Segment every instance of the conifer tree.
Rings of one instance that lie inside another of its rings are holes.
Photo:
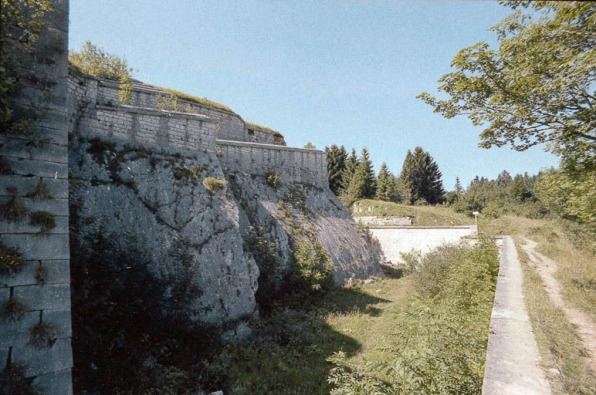
[[[339,147],[335,144],[330,147],[326,147],[327,157],[327,163],[329,186],[332,191],[337,195],[339,195],[342,184],[343,176],[346,168],[347,154],[346,150],[344,146]]]
[[[376,188],[376,179],[372,163],[369,156],[368,150],[366,148],[362,148],[361,159],[359,166],[362,168],[362,172],[364,179],[364,193],[363,198],[370,199],[375,198]]]
[[[413,153],[408,151],[402,167],[400,178],[403,183],[410,193],[410,204],[422,199],[431,204],[436,204],[443,200],[444,191],[441,179],[442,175],[436,163],[429,153],[424,151],[421,147],[416,147]]]
[[[456,198],[458,199],[462,197],[464,193],[464,190],[461,184],[459,177],[456,177],[456,181],[454,190]]]
[[[379,200],[388,201],[393,201],[393,197],[395,192],[394,178],[390,172],[385,162],[383,162],[381,167],[379,173],[377,180],[377,188],[376,192],[375,199]]]
[[[346,192],[348,200],[349,205],[361,199],[367,198],[365,194],[367,189],[367,176],[366,167],[361,164],[357,166],[357,167],[351,179],[348,187]]]
[[[351,153],[345,163],[345,167],[342,175],[341,188],[346,194],[350,184],[353,177],[360,162],[357,156],[355,149],[352,149]]]

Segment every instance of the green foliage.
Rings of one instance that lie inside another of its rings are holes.
[[[363,365],[348,363],[344,354],[338,353],[329,360],[337,366],[330,371],[329,380],[335,387],[330,394],[475,394],[481,392],[489,324],[498,269],[498,249],[493,240],[483,239],[475,247],[447,246],[423,257],[414,276],[418,297],[402,311],[398,312],[399,317],[394,334],[383,351],[393,356],[386,362],[370,362]]]
[[[172,95],[159,95],[157,101],[156,108],[167,111],[179,112],[190,113],[194,113],[195,111],[190,104],[186,103],[183,105],[180,101],[179,97],[171,94]]]
[[[30,310],[27,306],[13,297],[5,302],[2,309],[2,316],[9,321],[15,322],[19,321],[24,313]]]
[[[55,228],[56,225],[55,220],[55,215],[49,212],[45,211],[37,211],[30,214],[30,220],[29,225],[34,226],[40,226],[39,234],[48,234],[51,229]]]
[[[48,279],[48,270],[46,266],[42,264],[37,267],[35,274],[35,278],[39,285],[45,285]]]
[[[22,255],[17,247],[7,247],[0,242],[0,275],[8,275],[20,272],[22,268],[24,261]]]
[[[97,77],[118,81],[122,81],[127,82],[131,77],[133,69],[129,68],[125,59],[118,56],[107,53],[104,49],[98,47],[89,41],[85,41],[80,51],[69,51],[69,62],[81,72],[87,74]]]
[[[388,216],[411,217],[413,225],[424,226],[450,226],[469,225],[474,222],[470,217],[455,212],[450,208],[442,206],[416,206],[373,200],[361,200],[356,203],[354,215],[356,219],[360,216]]]
[[[17,196],[18,192],[16,188],[12,186],[10,186],[5,189],[12,196],[9,200],[2,204],[0,204],[0,220],[11,223],[15,223],[20,221],[26,216],[28,212],[27,208],[20,198]]]
[[[304,299],[323,294],[334,287],[333,271],[330,260],[326,252],[314,236],[307,235],[299,238],[295,243],[293,250],[293,254],[294,262],[289,280],[290,285],[289,287],[292,292],[297,295],[302,295]]]
[[[134,84],[130,75],[126,74],[120,77],[119,99],[121,103],[126,105],[130,105],[132,101]]]
[[[5,133],[20,133],[31,134],[32,122],[45,116],[44,100],[30,103],[29,109],[19,105],[13,100],[23,88],[23,84],[27,77],[25,67],[32,61],[31,56],[47,26],[44,16],[53,9],[51,0],[3,0],[0,9],[0,61],[0,132]],[[49,94],[44,97],[49,99]]]
[[[263,228],[256,229],[250,225],[244,241],[244,250],[252,254],[259,269],[258,288],[256,295],[256,300],[260,308],[267,310],[271,308],[279,294],[281,283],[280,263],[276,257],[277,249],[274,241],[269,241],[263,234]]]
[[[254,123],[246,122],[246,124],[247,128],[251,129],[255,129],[264,132],[272,134],[276,137],[283,138],[283,135],[279,132],[268,127]]]
[[[28,344],[32,347],[38,350],[42,350],[47,348],[51,348],[55,342],[57,338],[57,331],[55,326],[51,323],[41,322],[40,321],[30,329],[29,340]]]
[[[11,362],[0,374],[0,393],[4,394],[33,395],[41,395],[41,392],[35,389],[32,384],[34,377],[26,378],[24,374],[25,370],[22,366],[12,363]]]
[[[31,198],[35,200],[47,200],[52,199],[52,195],[49,188],[42,177],[38,181],[38,182],[34,188],[28,193],[27,193],[26,197]]]
[[[492,29],[497,34],[498,48],[493,49],[485,41],[463,49],[453,59],[452,66],[457,70],[440,78],[438,90],[450,96],[445,100],[439,100],[425,92],[418,97],[434,107],[434,111],[448,118],[467,113],[474,125],[486,127],[480,135],[480,146],[486,148],[511,144],[514,149],[522,151],[539,144],[548,143],[547,148],[573,164],[576,171],[596,171],[595,143],[596,95],[594,80],[596,69],[595,32],[596,14],[593,2],[507,1],[515,9],[530,8],[526,14],[519,10],[505,18]]]
[[[178,91],[153,85],[152,87],[162,91],[173,96],[177,99],[194,103],[201,105],[234,113],[232,109],[224,105],[210,100],[205,98],[201,98]]]
[[[428,152],[424,151],[421,147],[416,147],[413,153],[408,150],[401,170],[400,179],[409,192],[409,202],[412,204],[421,199],[423,199],[430,204],[436,204],[442,202],[444,197],[444,191],[442,181],[442,174],[439,169],[437,164]]]
[[[363,195],[359,198],[374,198],[376,191],[377,186],[376,183],[376,179],[372,163],[367,149],[363,148],[361,153],[360,164],[359,162],[360,173],[357,168],[356,174],[359,174],[364,177],[364,184]]]
[[[273,170],[270,170],[266,172],[265,176],[267,184],[273,188],[276,189],[279,187],[281,180],[280,176]]]
[[[316,149],[316,146],[310,142],[307,142],[304,147],[306,149]]]
[[[350,183],[357,169],[360,162],[357,156],[355,149],[352,149],[350,156],[347,159],[345,163],[345,167],[342,173],[341,189],[345,192],[347,192]]]
[[[202,174],[204,170],[203,166],[192,167],[188,167],[185,163],[180,166],[175,166],[172,170],[173,177],[177,180],[186,180],[192,182],[193,185],[197,186],[199,183]]]
[[[216,194],[219,190],[224,189],[226,185],[226,181],[212,177],[207,177],[203,180],[203,184],[209,193],[212,195]]]
[[[343,177],[346,170],[347,153],[344,146],[339,147],[335,144],[330,147],[326,147],[325,149],[327,156],[327,167],[329,186],[334,193],[339,196]]]
[[[400,198],[396,179],[391,173],[388,168],[385,162],[383,162],[377,178],[377,186],[375,198],[376,200],[396,202],[400,201]]]

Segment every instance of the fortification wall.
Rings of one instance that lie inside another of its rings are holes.
[[[316,150],[292,148],[280,146],[242,142],[217,140],[218,152],[224,171],[245,173],[253,175],[266,176],[271,172],[275,172],[285,184],[298,183],[310,184],[327,190],[328,186],[326,156],[325,152]]]
[[[33,55],[25,61],[22,82],[25,86],[14,100],[21,109],[28,108],[32,100],[49,107],[47,116],[35,122],[31,135],[0,132],[0,202],[2,215],[0,221],[0,241],[3,246],[16,249],[22,257],[22,263],[15,265],[14,272],[0,269],[0,371],[17,366],[23,367],[24,378],[32,379],[32,386],[43,394],[72,394],[71,370],[73,363],[71,344],[71,315],[68,223],[69,219],[68,200],[67,72],[68,0],[53,0],[54,10],[46,16],[47,28],[36,45]],[[32,329],[45,327],[47,343],[36,349],[31,341]],[[48,227],[44,233],[33,219],[45,216]],[[11,304],[20,306],[20,314],[9,314]],[[54,220],[53,228],[49,217]],[[6,264],[6,256],[1,260]]]
[[[94,79],[87,79],[73,77],[69,78],[69,108],[71,124],[71,129],[77,129],[77,135],[87,138],[96,137],[111,140],[116,140],[149,147],[172,148],[184,149],[194,151],[200,150],[214,152],[215,145],[216,122],[204,115],[166,111],[150,108],[122,105],[104,105],[105,101],[100,98],[101,82]]]
[[[282,136],[277,136],[272,133],[248,127],[242,118],[233,112],[201,105],[197,103],[185,100],[178,100],[178,107],[186,112],[190,112],[203,115],[215,121],[216,127],[216,135],[218,139],[240,141],[247,141],[270,144],[285,145],[285,141]],[[164,105],[168,105],[169,94],[143,84],[135,84],[130,105],[135,107],[154,108],[154,109]],[[119,83],[107,80],[96,80],[98,85],[97,90],[97,103],[101,105],[110,106],[117,106],[120,104],[119,93]]]

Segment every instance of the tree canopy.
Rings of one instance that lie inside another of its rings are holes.
[[[489,44],[481,42],[461,50],[451,62],[455,71],[440,78],[438,90],[448,95],[448,99],[440,100],[425,92],[417,96],[434,107],[434,111],[448,118],[466,114],[475,125],[485,127],[480,136],[480,146],[486,148],[510,144],[515,149],[521,151],[545,142],[549,150],[564,157],[563,165],[572,172],[596,169],[596,93],[595,89],[596,73],[596,2],[520,1],[502,1],[516,11],[493,27],[498,39],[498,48],[491,48]]]
[[[445,193],[443,188],[442,179],[442,174],[439,169],[437,164],[428,152],[424,151],[421,147],[416,147],[413,153],[408,150],[402,168],[400,179],[409,192],[410,203],[415,203],[418,201],[424,201],[431,204],[435,204],[442,201]]]

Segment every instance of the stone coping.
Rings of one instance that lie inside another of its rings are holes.
[[[205,115],[200,114],[177,112],[144,107],[139,107],[126,105],[110,106],[100,105],[96,105],[96,108],[100,110],[111,111],[116,111],[146,115],[155,116],[166,116],[172,118],[189,119],[201,121],[206,122],[214,123],[218,122],[214,120]]]
[[[260,149],[270,149],[282,151],[293,151],[298,152],[324,154],[324,151],[320,150],[311,149],[303,148],[297,148],[291,147],[272,144],[256,143],[250,142],[246,142],[227,140],[223,140],[217,139],[215,144],[222,145],[244,147],[252,147]]]

